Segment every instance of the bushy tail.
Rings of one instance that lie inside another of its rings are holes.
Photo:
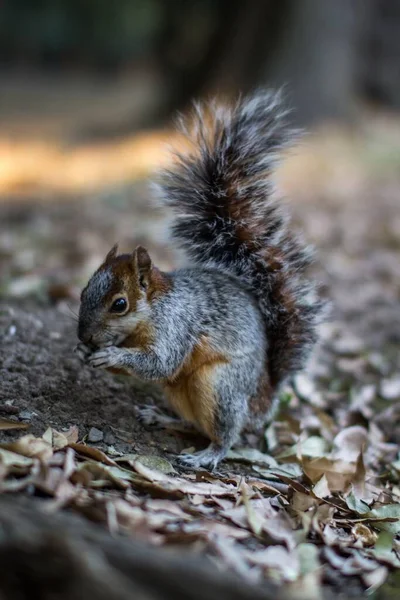
[[[190,147],[187,151],[177,154],[174,166],[161,174],[159,189],[162,202],[173,209],[172,237],[196,264],[222,269],[238,277],[253,290],[265,320],[269,345],[268,356],[268,370],[272,386],[276,389],[288,376],[302,367],[310,349],[316,340],[315,328],[323,307],[311,284],[306,281],[304,273],[309,263],[309,253],[288,228],[286,216],[278,202],[272,198],[274,190],[271,175],[283,149],[293,141],[294,132],[286,124],[287,111],[282,107],[280,93],[264,92],[240,101],[233,108],[222,107],[215,103],[194,106],[192,118],[180,123]]]

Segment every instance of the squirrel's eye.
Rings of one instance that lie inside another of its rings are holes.
[[[127,303],[126,299],[121,297],[116,299],[111,306],[110,311],[114,313],[123,313],[126,311],[127,307]]]

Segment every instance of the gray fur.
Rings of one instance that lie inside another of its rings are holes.
[[[96,333],[99,313],[103,308],[104,298],[111,289],[113,281],[113,276],[110,268],[97,270],[92,276],[88,284],[81,294],[81,301],[79,314],[78,335],[83,342],[90,342],[88,336],[92,337],[93,333]]]

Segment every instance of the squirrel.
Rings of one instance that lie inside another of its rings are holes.
[[[172,214],[171,239],[187,258],[187,266],[168,273],[160,271],[153,263],[146,249],[140,246],[130,254],[119,254],[116,244],[82,291],[79,315],[77,353],[91,367],[120,371],[160,383],[173,410],[183,421],[165,414],[153,407],[138,408],[139,416],[144,424],[165,427],[187,423],[193,426],[211,441],[205,450],[177,457],[187,466],[214,469],[238,438],[242,430],[265,422],[272,403],[283,383],[304,366],[318,337],[318,325],[324,312],[324,304],[315,285],[305,274],[310,261],[310,251],[291,230],[285,211],[278,200],[272,178],[277,162],[296,134],[289,124],[280,92],[266,90],[240,100],[233,106],[220,105],[215,101],[195,105],[190,118],[180,120],[180,128],[188,143],[186,150],[176,154],[174,164],[162,171],[156,186],[161,202]]]

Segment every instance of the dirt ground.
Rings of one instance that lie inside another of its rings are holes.
[[[28,433],[40,438],[48,427],[61,432],[75,426],[79,428],[79,439],[114,456],[121,454],[156,455],[167,458],[176,467],[173,456],[186,448],[206,444],[203,439],[145,429],[135,420],[134,403],[162,403],[162,394],[155,386],[83,367],[72,351],[76,343],[76,314],[79,304],[79,290],[111,246],[118,240],[122,249],[131,249],[140,244],[147,246],[156,264],[163,269],[171,267],[176,259],[165,241],[165,228],[161,217],[151,205],[146,183],[135,182],[111,187],[104,191],[60,198],[55,202],[42,202],[40,194],[25,197],[23,202],[4,196],[0,208],[0,252],[1,278],[0,329],[0,418],[16,420],[29,426]],[[306,374],[296,380],[290,401],[282,404],[281,423],[296,423],[289,440],[295,443],[294,431],[332,440],[343,429],[359,426],[367,431],[367,447],[364,458],[369,479],[377,488],[381,485],[379,500],[390,492],[393,504],[399,497],[399,471],[392,471],[390,478],[378,483],[379,479],[398,458],[400,439],[400,182],[397,174],[371,176],[364,170],[361,178],[348,185],[341,182],[339,170],[323,187],[303,186],[305,175],[293,170],[286,186],[291,195],[290,206],[296,224],[316,249],[315,275],[323,283],[323,292],[332,302],[331,316],[321,330],[322,341]],[[340,567],[324,557],[323,585],[339,592],[342,588],[356,596],[369,587],[359,573],[344,578]],[[255,473],[251,464],[224,461],[218,471],[224,476]],[[8,443],[21,437],[21,430],[0,430],[0,442]],[[287,447],[276,428],[273,432],[278,436],[274,456]],[[259,440],[247,438],[243,444],[264,449]]]

